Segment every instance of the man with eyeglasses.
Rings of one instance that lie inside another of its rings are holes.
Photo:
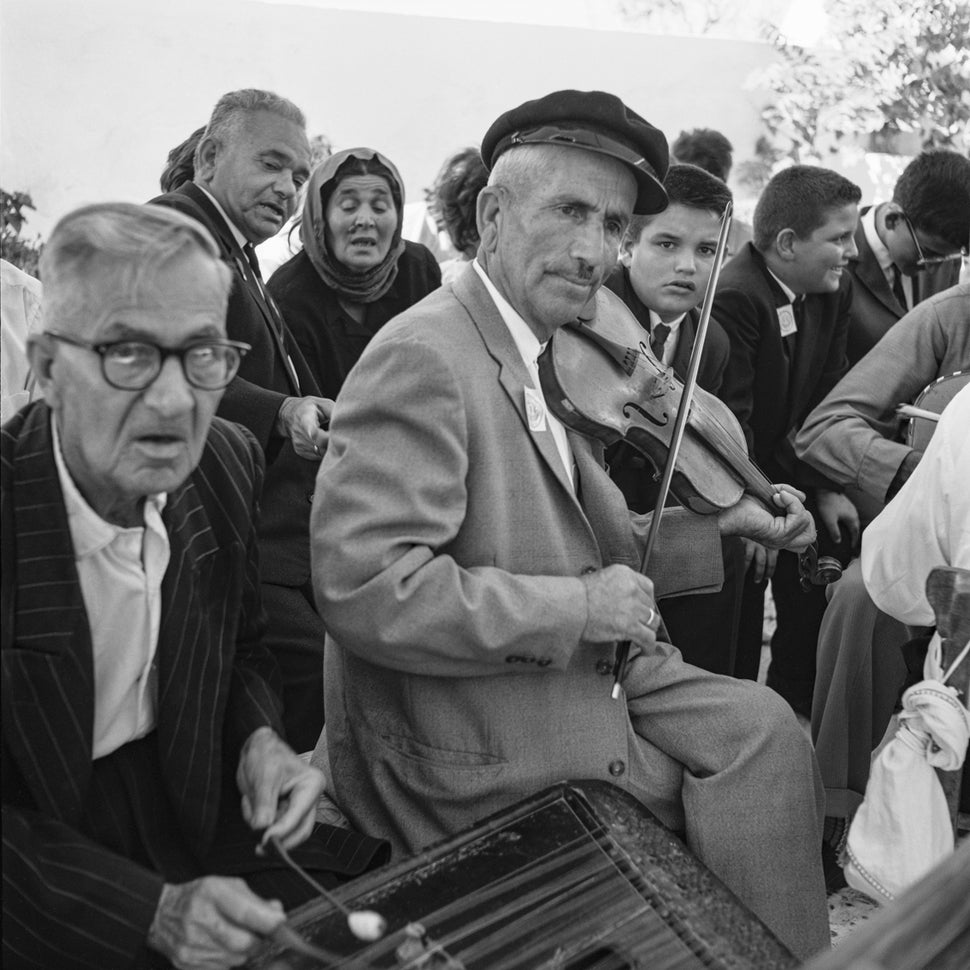
[[[245,424],[262,446],[267,463],[258,536],[264,604],[270,619],[265,642],[277,657],[283,679],[284,721],[288,741],[300,752],[312,748],[323,724],[323,646],[325,630],[315,608],[310,578],[309,517],[317,468],[328,441],[327,425],[334,402],[320,396],[315,380],[275,303],[263,285],[254,246],[275,235],[294,211],[311,166],[304,114],[290,101],[264,89],[244,89],[223,94],[215,106],[195,154],[193,180],[151,201],[179,210],[204,225],[212,234],[233,277],[226,320],[228,335],[253,346],[220,403],[219,416]]]
[[[172,210],[118,203],[88,206],[61,219],[43,252],[44,328],[29,339],[29,358],[44,398],[17,412],[0,433],[2,468],[3,954],[4,967],[127,966],[229,967],[238,965],[285,920],[284,908],[307,898],[254,852],[257,843],[276,836],[322,876],[360,871],[378,843],[313,823],[324,777],[284,744],[274,658],[263,646],[255,524],[264,459],[251,433],[213,415],[248,346],[226,339],[225,318],[230,276],[211,237],[196,222]]]
[[[847,349],[850,366],[859,361],[901,317],[923,300],[957,283],[970,232],[970,159],[952,150],[924,150],[905,167],[894,188],[892,200],[861,209],[855,240],[859,255],[849,265],[853,288]]]

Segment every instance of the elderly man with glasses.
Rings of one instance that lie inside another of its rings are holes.
[[[956,284],[970,233],[970,159],[952,150],[932,150],[921,153],[908,164],[895,184],[892,200],[862,209],[855,240],[859,256],[848,264],[853,283],[847,350],[850,366],[858,362],[906,313],[923,300]]]
[[[191,218],[160,207],[106,204],[79,209],[58,223],[40,261],[45,284],[44,329],[29,339],[29,358],[44,398],[18,412],[2,429],[3,965],[12,967],[129,966],[227,967],[237,965],[286,919],[280,900],[296,903],[283,875],[255,856],[257,842],[276,837],[316,870],[349,872],[377,846],[346,832],[327,849],[328,827],[314,830],[314,811],[324,780],[283,742],[275,662],[263,645],[255,517],[263,470],[262,452],[250,432],[213,415],[248,345],[226,340],[225,317],[231,277],[211,236]]]

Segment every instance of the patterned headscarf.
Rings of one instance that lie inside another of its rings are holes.
[[[355,148],[339,152],[329,157],[312,172],[307,188],[301,229],[305,250],[312,264],[326,285],[350,302],[371,303],[383,296],[394,282],[398,271],[398,260],[406,248],[402,236],[404,193],[402,181],[396,167],[384,156],[370,148]],[[326,235],[326,214],[327,203],[343,178],[367,173],[387,179],[397,211],[397,224],[386,257],[376,266],[362,271],[349,269],[329,252]]]

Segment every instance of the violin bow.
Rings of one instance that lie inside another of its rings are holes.
[[[641,559],[640,572],[645,572],[650,560],[669,492],[681,444],[686,428],[694,391],[697,381],[702,353],[706,340],[716,287],[726,252],[733,211],[733,203],[729,201],[724,210],[711,272],[706,289],[703,305],[690,358],[687,376],[683,388],[652,519]],[[618,700],[631,648],[631,641],[627,640],[618,644],[614,661],[611,697]]]

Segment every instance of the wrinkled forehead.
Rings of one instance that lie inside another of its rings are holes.
[[[263,110],[246,113],[240,120],[237,137],[229,139],[231,146],[237,149],[242,148],[254,151],[258,154],[270,153],[279,155],[292,164],[297,163],[308,167],[311,153],[309,142],[305,130],[295,122],[274,112]]]

